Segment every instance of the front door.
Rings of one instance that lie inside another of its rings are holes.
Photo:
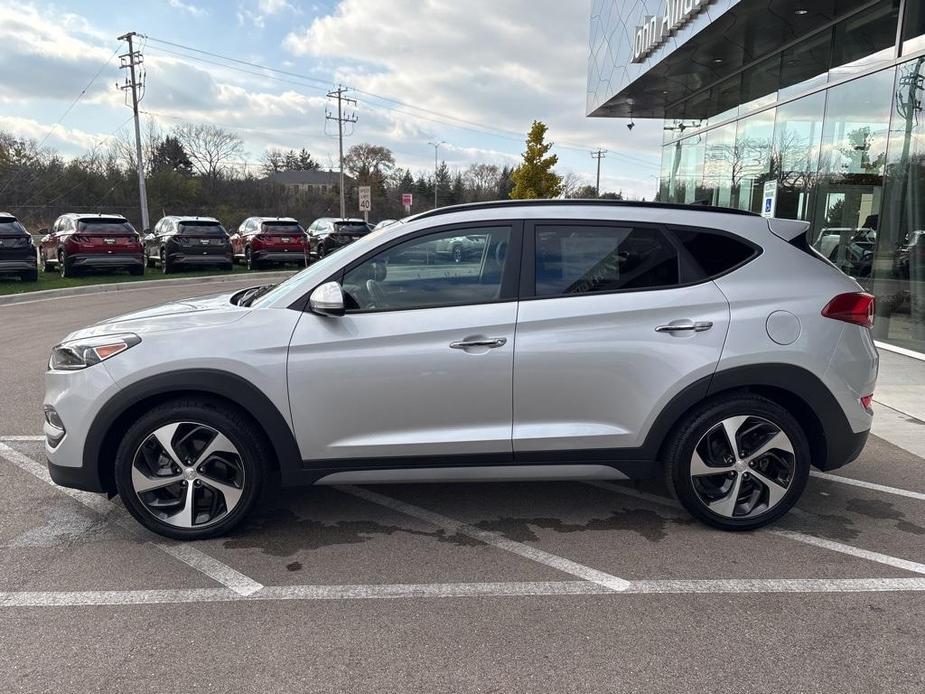
[[[351,265],[339,276],[348,308],[345,317],[324,317],[306,312],[298,322],[289,349],[288,382],[293,421],[303,459],[313,461],[395,459],[406,465],[410,456],[426,456],[431,463],[440,458],[461,462],[486,454],[496,461],[511,459],[512,390],[516,293],[516,268],[519,264],[520,228],[507,222],[427,232],[400,242]],[[443,251],[446,239],[461,235],[476,237],[482,251],[459,263]]]
[[[553,452],[563,460],[569,453],[640,447],[654,419],[671,398],[686,386],[712,374],[719,360],[729,322],[729,308],[724,296],[712,281],[686,281],[682,246],[661,226],[597,222],[552,222],[528,225],[525,247],[524,284],[518,319],[515,355],[513,444],[516,458],[525,460]]]

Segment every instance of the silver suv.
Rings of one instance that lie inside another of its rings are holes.
[[[807,245],[807,224],[709,208],[612,202],[534,201],[461,206],[428,212],[373,232],[277,286],[183,301],[123,316],[74,333],[53,350],[46,379],[45,428],[50,474],[58,484],[120,495],[129,511],[150,530],[173,538],[192,539],[224,534],[247,515],[264,489],[282,485],[503,480],[625,479],[664,475],[672,491],[695,517],[729,530],[757,528],[783,515],[802,494],[811,466],[830,471],[857,458],[868,436],[878,357],[872,340],[873,298]],[[484,238],[480,254],[459,261],[438,251],[448,238]]]

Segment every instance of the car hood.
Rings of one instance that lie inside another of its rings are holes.
[[[238,291],[180,300],[110,318],[87,328],[72,333],[67,339],[127,332],[139,334],[218,326],[230,323],[240,319],[252,309],[231,304],[231,298]]]

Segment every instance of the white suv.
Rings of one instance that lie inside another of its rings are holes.
[[[130,512],[149,529],[174,538],[193,539],[223,534],[243,519],[270,481],[291,485],[423,481],[621,479],[666,475],[669,486],[693,516],[723,529],[753,529],[779,517],[798,501],[811,466],[830,471],[857,458],[868,436],[878,358],[871,336],[873,298],[808,246],[806,224],[708,208],[611,202],[533,201],[460,206],[428,212],[373,232],[277,286],[178,302],[113,319],[74,333],[53,350],[45,384],[46,447],[51,475],[58,484],[101,492],[118,492]],[[484,238],[480,254],[457,261],[436,250],[458,236]]]

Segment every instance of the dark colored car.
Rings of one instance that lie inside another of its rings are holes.
[[[44,236],[40,243],[40,259],[43,270],[47,272],[58,271],[62,277],[71,277],[85,271],[116,270],[126,270],[133,275],[143,275],[145,269],[144,248],[139,235],[128,221],[121,215],[67,213],[58,218],[51,231]]]
[[[333,251],[349,244],[370,232],[370,226],[361,219],[319,218],[308,228],[309,242],[309,254],[311,258],[319,259]]]
[[[33,243],[32,238],[23,225],[12,214],[0,212],[0,274],[17,274],[22,281],[35,282],[38,278],[36,249]]]
[[[244,262],[249,269],[258,269],[273,264],[295,263],[305,266],[307,258],[307,239],[305,231],[296,219],[285,217],[252,217],[245,220],[231,237],[231,242],[235,259]]]
[[[153,232],[144,238],[147,267],[159,266],[165,275],[183,268],[215,267],[231,271],[233,264],[233,253],[229,235],[217,219],[209,217],[168,216],[161,219],[155,226]]]
[[[911,275],[910,267],[914,264],[918,267],[925,267],[925,230],[916,230],[907,234],[903,242],[898,247],[893,259],[893,273],[895,277],[902,279],[910,279]]]

